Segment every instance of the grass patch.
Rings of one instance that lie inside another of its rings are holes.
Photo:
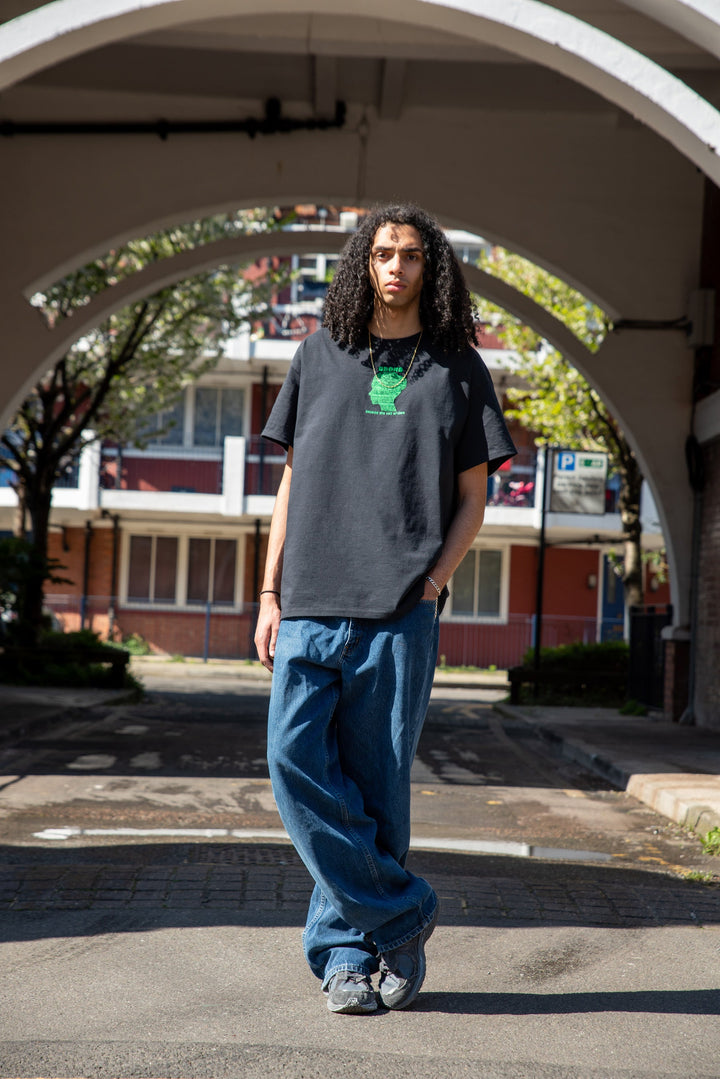
[[[123,638],[121,644],[116,646],[128,651],[133,656],[143,656],[151,654],[151,648],[148,642],[139,634],[132,634]]]
[[[715,856],[720,854],[720,827],[715,827],[709,831],[701,842],[704,853]]]

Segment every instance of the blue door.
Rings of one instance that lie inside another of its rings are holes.
[[[609,557],[603,555],[602,614],[601,640],[622,640],[624,628],[624,586],[622,580],[615,572]]]

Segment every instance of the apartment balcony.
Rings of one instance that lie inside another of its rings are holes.
[[[260,438],[227,437],[221,448],[161,446],[144,450],[122,450],[90,444],[81,455],[79,466],[53,489],[52,504],[54,510],[87,512],[103,509],[116,513],[156,518],[171,514],[174,518],[199,515],[212,518],[270,517],[285,462],[285,453]],[[0,473],[0,509],[14,509],[18,501],[11,487],[12,475],[6,471]]]
[[[284,452],[257,436],[248,438],[226,437],[222,447],[155,446],[143,451],[88,445],[80,459],[79,466],[53,489],[53,508],[67,520],[74,510],[83,515],[96,510],[158,520],[171,515],[174,519],[201,516],[207,519],[270,518],[285,462]],[[519,459],[490,479],[483,532],[489,536],[504,536],[518,540],[535,538],[540,528],[543,493],[542,458]],[[547,513],[546,527],[553,530],[554,542],[572,542],[581,530],[585,537],[618,538],[622,531],[620,519],[615,511],[616,491],[608,487],[605,515]],[[17,500],[10,486],[11,475],[0,472],[0,511],[14,509]]]

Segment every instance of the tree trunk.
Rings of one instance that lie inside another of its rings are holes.
[[[27,532],[27,510],[25,498],[26,494],[24,486],[19,480],[15,487],[18,503],[14,517],[13,534],[16,538],[25,539]]]
[[[52,479],[47,483],[44,476],[36,476],[34,484],[30,487],[23,484],[18,490],[18,501],[24,506],[31,523],[31,533],[29,539],[32,545],[32,557],[22,591],[18,599],[18,616],[17,631],[20,643],[27,646],[36,644],[43,625],[44,585],[49,573],[48,551],[49,524],[52,493]]]

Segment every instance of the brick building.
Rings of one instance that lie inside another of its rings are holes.
[[[239,658],[253,656],[254,615],[274,498],[285,456],[259,435],[299,341],[318,327],[328,272],[337,254],[309,253],[293,257],[294,280],[279,297],[271,318],[232,341],[215,370],[187,389],[172,411],[157,417],[157,438],[142,451],[132,446],[90,445],[85,451],[76,476],[54,492],[50,552],[63,566],[72,586],[49,586],[46,602],[67,629],[83,625],[120,640],[138,634],[156,651],[182,655]],[[538,543],[544,476],[530,433],[518,427],[513,433],[519,452],[489,483],[485,524],[451,583],[451,596],[442,618],[440,652],[448,664],[507,667],[519,663],[533,640],[537,598]],[[621,525],[609,487],[605,514],[548,513],[542,638],[544,645],[624,636],[623,589],[607,558],[608,548],[621,537]],[[489,331],[479,333],[479,348],[490,369],[500,398],[512,377],[507,352]],[[0,529],[9,529],[15,495],[0,486]],[[478,239],[457,233],[452,236],[462,257],[474,260]],[[354,224],[352,211],[324,222],[324,230],[343,231]],[[659,603],[667,602],[668,588],[648,577],[648,593]],[[660,546],[659,528],[651,524],[646,543]]]

